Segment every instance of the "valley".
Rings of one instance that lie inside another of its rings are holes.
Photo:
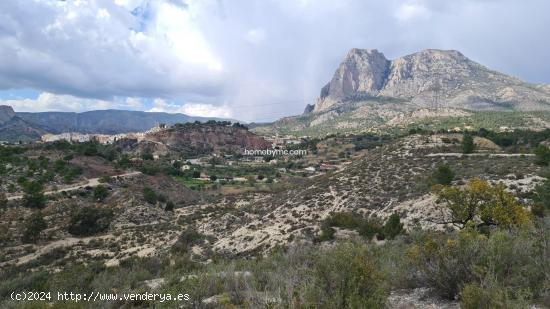
[[[43,308],[44,302],[19,303],[8,298],[13,291],[72,292],[189,294],[187,302],[116,299],[88,303],[85,308],[546,308],[550,300],[549,238],[550,190],[550,94],[547,87],[528,84],[475,63],[456,51],[426,50],[392,60],[375,50],[351,49],[314,105],[308,105],[302,115],[283,118],[268,124],[245,124],[224,119],[190,118],[183,114],[150,113],[126,111],[92,111],[84,113],[17,113],[9,106],[0,107],[0,192],[0,276],[0,308]],[[49,300],[47,307],[75,308],[69,300]]]

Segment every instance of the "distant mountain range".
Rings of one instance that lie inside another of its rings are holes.
[[[155,126],[160,123],[170,124],[191,122],[198,121],[204,122],[210,120],[223,120],[225,119],[202,117],[195,117],[182,114],[119,110],[101,110],[78,113],[70,112],[40,112],[36,113],[22,112],[15,113],[11,106],[0,106],[0,140],[15,142],[18,141],[30,141],[39,139],[41,135],[48,133],[56,134],[66,132],[92,133],[103,134],[113,134],[145,131]]]
[[[330,82],[323,87],[315,104],[307,105],[302,116],[284,118],[270,125],[258,128],[256,131],[303,134],[311,135],[339,131],[357,131],[385,126],[405,125],[427,118],[456,117],[469,117],[480,112],[493,113],[508,112],[519,113],[525,116],[526,126],[533,125],[528,121],[535,122],[541,126],[550,126],[546,118],[533,120],[532,116],[537,117],[535,111],[550,111],[550,85],[534,85],[492,70],[467,58],[458,51],[429,49],[389,61],[382,53],[376,50],[351,49],[335,72]]]

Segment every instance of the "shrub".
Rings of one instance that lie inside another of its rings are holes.
[[[175,207],[174,203],[172,201],[168,201],[166,204],[165,209],[165,211],[173,211]]]
[[[156,204],[157,200],[157,195],[155,191],[152,188],[148,187],[144,187],[143,190],[143,196],[146,202],[150,203],[151,204]]]
[[[377,220],[374,219],[364,220],[359,228],[359,234],[365,238],[369,240],[371,240],[374,236],[383,234],[383,227],[381,223]]]
[[[529,297],[522,290],[514,291],[512,289],[500,286],[496,283],[492,282],[487,288],[476,283],[466,284],[461,293],[461,308],[466,309],[482,309],[505,308],[529,308],[529,303],[525,300]]]
[[[109,176],[104,176],[100,177],[98,181],[101,183],[109,183],[111,181],[111,177]]]
[[[174,245],[173,244],[172,250],[175,252],[184,252],[188,250],[194,245],[199,243],[204,239],[204,235],[203,235],[196,231],[196,229],[192,228],[188,228],[182,232],[179,236],[178,239]]]
[[[113,217],[113,212],[109,209],[96,207],[92,207],[86,206],[76,210],[71,217],[68,228],[68,232],[74,235],[80,236],[84,236],[91,235],[104,231],[108,228]]]
[[[535,194],[534,198],[536,203],[541,206],[542,206],[542,212],[549,211],[550,211],[550,180],[546,179],[543,183],[536,186],[535,190]]]
[[[43,187],[41,183],[34,181],[25,183],[24,190],[23,202],[24,206],[31,208],[41,208],[45,205],[46,199],[43,193]]]
[[[25,220],[24,225],[24,229],[22,239],[23,242],[28,243],[33,243],[37,242],[39,238],[42,231],[47,228],[47,223],[44,221],[42,213],[40,211],[36,211],[29,217]]]
[[[474,141],[472,135],[468,134],[464,134],[463,136],[462,145],[462,152],[466,154],[468,154],[474,152],[475,146]]]
[[[146,152],[142,154],[141,157],[144,160],[154,160],[153,154],[149,152]]]
[[[332,214],[326,219],[326,223],[330,226],[334,226],[343,228],[352,229],[358,228],[361,224],[363,218],[357,214],[349,212],[337,212]]]
[[[108,195],[108,190],[105,186],[101,185],[99,185],[93,188],[93,198],[99,201],[103,201]]]
[[[549,164],[550,160],[550,149],[547,147],[541,144],[539,144],[536,148],[534,152],[535,154],[535,163],[538,165],[542,165],[546,166]]]
[[[436,235],[429,235],[418,244],[410,249],[408,253],[410,260],[415,263],[419,274],[419,280],[429,287],[433,288],[437,294],[448,299],[454,299],[464,284],[471,282],[475,279],[474,270],[474,266],[479,260],[486,247],[486,238],[473,230],[466,229],[454,237],[444,237]]]
[[[316,304],[322,304],[322,308],[381,308],[385,305],[387,294],[387,290],[383,280],[382,273],[378,270],[373,258],[365,248],[352,243],[345,243],[339,245],[328,253],[319,255],[313,262],[314,282],[313,287],[314,293],[305,301],[311,305]]]
[[[390,215],[383,229],[384,236],[389,239],[393,239],[404,231],[403,227],[403,223],[400,222],[400,218],[399,215],[394,213],[395,214]]]
[[[515,226],[523,226],[530,222],[529,214],[518,202],[512,194],[508,192],[503,184],[492,186],[485,181],[477,179],[474,179],[463,189],[459,187],[435,187],[439,199],[450,212],[450,217],[440,223],[451,223],[463,229],[469,223],[475,224],[479,228],[494,226],[510,227]]]
[[[4,192],[0,192],[0,209],[2,209],[6,207],[7,207],[8,203],[8,200],[5,193]]]
[[[315,240],[319,242],[331,240],[334,238],[335,230],[329,225],[325,223],[323,224],[321,224],[321,228],[320,229],[321,233],[319,235]]]
[[[446,185],[450,185],[455,176],[455,174],[448,164],[442,164],[437,167],[436,171],[432,174],[432,182],[435,184]]]

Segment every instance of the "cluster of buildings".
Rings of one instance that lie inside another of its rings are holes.
[[[89,134],[73,132],[70,132],[58,134],[46,134],[41,136],[41,141],[45,143],[46,142],[65,141],[72,143],[81,143],[93,141],[97,142],[101,144],[112,144],[118,140],[125,139],[136,139],[139,141],[143,140],[147,134],[153,133],[164,130],[168,128],[165,124],[159,124],[153,128],[144,132],[137,132],[118,134],[113,135],[101,134]]]
[[[271,143],[273,147],[274,148],[278,147],[282,147],[290,145],[297,145],[303,143],[303,138],[307,138],[309,137],[305,136],[301,138],[297,138],[297,137],[291,135],[281,136],[276,135],[276,136],[269,137],[265,137],[265,140]]]

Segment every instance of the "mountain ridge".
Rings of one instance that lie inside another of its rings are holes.
[[[80,112],[14,112],[12,106],[0,105],[0,140],[15,142],[22,140],[27,141],[39,140],[42,134],[50,133],[55,134],[68,132],[104,134],[115,134],[145,131],[161,123],[169,125],[198,121],[204,122],[210,120],[227,120],[222,118],[189,116],[181,113],[173,114],[169,113],[136,111],[109,109]]]
[[[550,128],[550,85],[526,83],[519,79],[488,68],[468,58],[459,51],[451,50],[428,49],[390,60],[377,50],[360,49],[354,48],[347,53],[330,80],[321,90],[315,104],[308,104],[301,115],[282,118],[270,124],[254,127],[254,131],[267,135],[282,134],[317,136],[335,133],[381,132],[396,132],[414,127],[422,126],[432,130],[478,129],[482,127],[495,130],[520,128],[539,129]]]
[[[519,110],[523,111],[550,110],[550,85],[534,85],[524,82],[519,79],[490,69],[468,58],[458,51],[450,50],[428,49],[391,60],[386,59],[384,54],[375,49],[371,50],[354,48],[349,51],[335,72],[330,82],[323,87],[313,109],[306,109],[306,112],[317,112],[326,110],[334,106],[366,97],[387,97],[404,99],[421,107],[441,106],[479,110]]]

